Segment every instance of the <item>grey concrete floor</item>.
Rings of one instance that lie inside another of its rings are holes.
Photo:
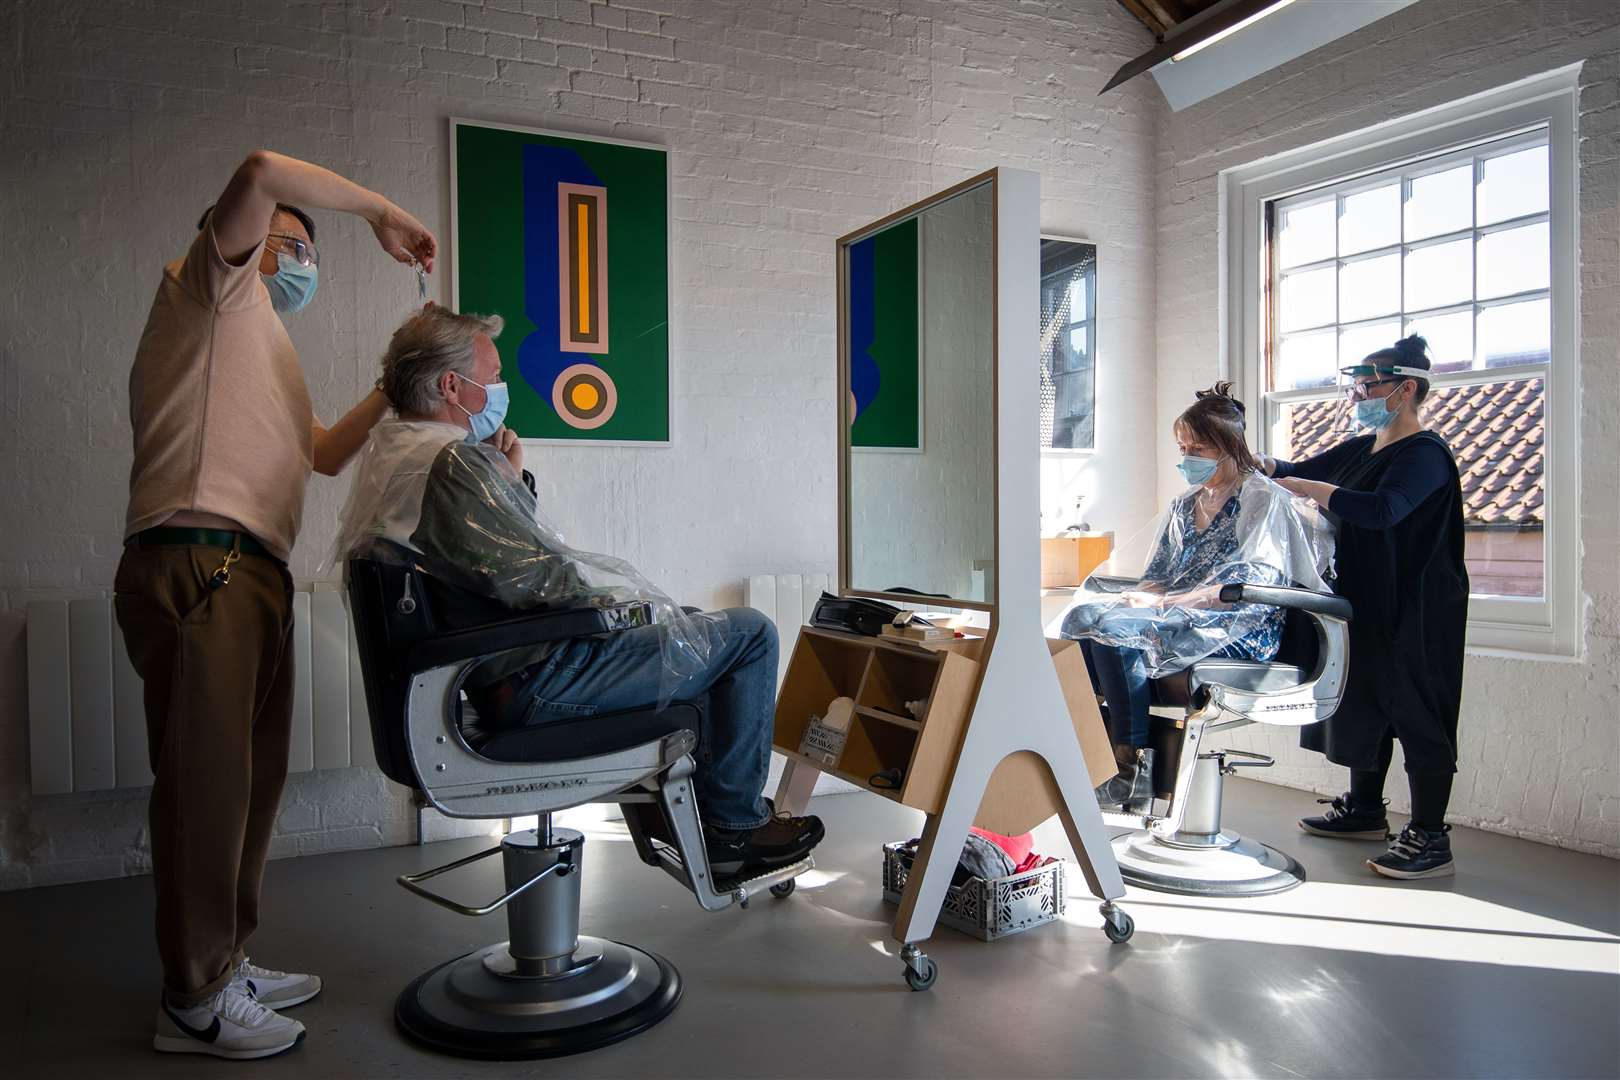
[[[931,993],[907,992],[888,930],[895,911],[879,900],[879,842],[916,834],[920,816],[865,794],[814,800],[830,831],[814,874],[791,898],[709,916],[663,875],[641,866],[616,821],[590,827],[583,906],[584,932],[639,943],[669,957],[685,975],[686,996],[669,1020],[635,1039],[579,1057],[528,1063],[462,1062],[418,1049],[398,1036],[391,1019],[394,996],[418,972],[505,935],[498,919],[467,920],[406,895],[391,879],[478,849],[481,840],[305,858],[271,864],[254,957],[269,966],[318,971],[327,990],[295,1013],[310,1030],[302,1048],[272,1060],[243,1064],[156,1055],[149,1047],[157,988],[150,880],[139,878],[0,895],[7,976],[0,985],[0,1072],[7,1076],[544,1077],[1617,1076],[1620,1059],[1620,864],[1460,828],[1453,836],[1461,869],[1455,878],[1415,884],[1385,883],[1360,866],[1379,845],[1304,837],[1292,822],[1315,803],[1300,793],[1239,780],[1228,785],[1227,824],[1295,854],[1311,873],[1307,885],[1279,897],[1211,902],[1134,891],[1127,899],[1139,930],[1129,945],[1110,946],[1076,872],[1064,921],[988,945],[941,928],[927,947],[942,969]],[[449,887],[467,899],[497,894],[499,867],[490,859]],[[1050,824],[1037,832],[1040,850],[1063,855],[1062,833]]]

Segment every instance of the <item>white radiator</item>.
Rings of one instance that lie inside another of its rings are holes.
[[[764,613],[776,626],[779,639],[779,667],[776,680],[779,689],[802,626],[808,622],[817,600],[829,586],[829,574],[781,574],[752,576],[747,582],[746,605]]]
[[[143,786],[151,783],[141,682],[130,663],[112,611],[110,593],[81,598],[27,603],[26,616],[31,782],[36,796]],[[296,675],[290,769],[295,772],[375,764],[358,655],[341,593],[335,584],[321,583],[294,593],[294,658]]]

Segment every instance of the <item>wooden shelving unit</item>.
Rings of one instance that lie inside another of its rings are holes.
[[[978,674],[977,662],[957,651],[933,649],[882,639],[807,627],[802,629],[778,700],[774,742],[777,750],[790,758],[878,794],[929,813],[938,812],[961,739]],[[836,697],[850,697],[857,707],[838,765],[830,768],[798,752],[811,715],[822,715]],[[900,790],[872,785],[872,776],[892,769],[902,770]],[[921,718],[912,718],[905,705],[920,701],[927,702]]]
[[[833,775],[846,782],[930,814],[940,812],[957,761],[979,677],[982,640],[957,639],[932,647],[809,627],[803,627],[776,704],[774,748],[800,766]],[[1013,754],[997,768],[977,814],[977,823],[998,832],[1021,833],[1056,813],[1060,798],[1047,770],[1028,754]],[[1099,720],[1082,660],[1072,642],[1047,643],[1094,783],[1107,779],[1114,771],[1112,752]],[[836,697],[850,697],[857,703],[851,727],[837,765],[831,767],[798,752],[811,715],[822,716]],[[899,790],[872,785],[874,774],[897,768],[903,771]],[[921,717],[911,717],[906,704],[926,701]]]

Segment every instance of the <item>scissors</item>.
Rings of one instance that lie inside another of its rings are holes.
[[[413,258],[411,264],[416,274],[418,287],[419,300],[425,302],[428,295],[427,277],[425,269],[419,261]]]

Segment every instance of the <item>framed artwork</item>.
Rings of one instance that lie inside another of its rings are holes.
[[[1040,412],[1041,444],[1042,450],[1089,451],[1095,449],[1096,268],[1097,250],[1094,244],[1072,239],[1042,236],[1041,245]]]
[[[851,407],[851,448],[918,451],[923,449],[920,320],[919,233],[917,219],[913,218],[848,246],[848,346]]]
[[[506,326],[497,343],[510,396],[507,424],[523,439],[547,442],[668,446],[670,438],[668,167],[666,150],[656,146],[451,118],[451,244],[452,302],[455,310],[503,316]]]

